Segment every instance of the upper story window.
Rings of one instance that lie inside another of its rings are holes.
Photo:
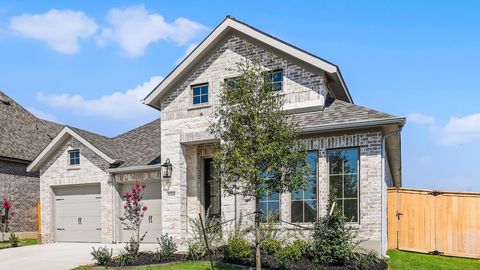
[[[226,87],[227,86],[231,88],[238,88],[238,84],[237,79],[238,78],[235,77],[226,79],[225,80]]]
[[[342,211],[348,222],[359,222],[359,148],[346,148],[344,149],[335,149],[327,151],[329,167],[330,191],[334,193],[337,205]]]
[[[281,91],[283,88],[283,70],[276,70],[268,73],[268,78],[272,85],[272,90],[275,91]]]
[[[80,151],[78,150],[70,150],[72,151],[68,151],[69,157],[69,164],[72,165],[79,165],[80,163]]]
[[[307,154],[307,160],[309,167],[309,171],[307,183],[307,187],[305,189],[297,190],[291,193],[291,222],[313,222],[317,216],[317,178],[318,158],[317,151],[309,151]]]
[[[193,104],[199,104],[208,103],[208,84],[204,84],[200,85],[192,86],[193,95]]]

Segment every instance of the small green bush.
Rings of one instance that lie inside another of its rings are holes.
[[[9,241],[12,248],[13,247],[18,247],[19,245],[19,239],[14,233],[10,233]]]
[[[196,261],[200,260],[205,257],[206,253],[206,249],[204,245],[202,243],[195,241],[188,244],[188,250],[186,255],[186,259],[192,261]]]
[[[301,239],[293,242],[293,245],[297,246],[300,250],[303,257],[307,257],[308,258],[312,256],[312,244],[305,240]]]
[[[230,258],[228,259],[236,260],[249,257],[253,252],[251,245],[244,238],[240,236],[235,236],[230,239],[225,249],[226,252],[225,257]]]
[[[352,266],[357,270],[367,270],[374,269],[377,265],[381,263],[382,260],[378,258],[375,252],[371,251],[370,251],[366,253],[355,253],[354,258],[352,262]]]
[[[156,239],[160,247],[157,251],[156,254],[156,258],[160,261],[162,261],[168,258],[173,256],[177,250],[177,245],[173,242],[173,237],[167,235],[169,234],[165,234],[160,236],[161,237]]]
[[[133,255],[129,252],[123,249],[121,250],[120,250],[116,258],[116,260],[119,266],[121,267],[133,264],[133,263],[135,259]]]
[[[299,260],[301,258],[302,254],[301,248],[300,245],[295,245],[297,244],[292,243],[277,251],[274,256],[277,261],[283,269],[288,269],[290,264],[295,262]]]
[[[268,238],[264,240],[263,241],[261,245],[261,249],[264,254],[271,255],[275,254],[275,253],[281,249],[281,241],[277,239]]]
[[[96,260],[98,265],[105,265],[111,262],[112,261],[113,249],[107,250],[109,249],[105,246],[106,247],[99,247],[96,251],[94,247],[92,247],[93,251],[91,252],[91,256],[92,254],[94,260]]]

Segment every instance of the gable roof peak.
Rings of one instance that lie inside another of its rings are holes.
[[[147,96],[143,102],[147,105],[160,110],[160,103],[174,87],[178,83],[186,76],[188,75],[190,70],[197,66],[204,58],[208,57],[210,51],[215,49],[217,44],[221,42],[226,37],[233,32],[237,32],[254,40],[267,49],[272,49],[282,54],[290,56],[309,67],[323,71],[329,80],[330,89],[334,97],[348,102],[353,103],[351,96],[340,72],[339,67],[321,58],[292,45],[257,29],[239,20],[228,14],[223,21],[181,62],[177,65],[175,69],[162,80]]]

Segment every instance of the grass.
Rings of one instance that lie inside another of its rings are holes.
[[[142,267],[129,268],[129,269],[144,270],[207,270],[211,269],[209,262],[186,262],[182,263],[174,263],[162,265]],[[227,265],[215,264],[214,269],[223,270],[237,270],[242,268]],[[81,266],[73,269],[74,270],[89,270],[93,268],[86,266]]]
[[[422,254],[417,253],[394,250],[389,250],[387,254],[391,257],[388,261],[389,270],[428,270],[432,269],[439,270],[467,270],[480,269],[480,260],[475,259],[457,258],[451,257]]]
[[[20,239],[19,242],[19,247],[24,246],[32,245],[36,245],[37,243],[37,239]],[[9,242],[8,241],[6,242],[0,242],[0,249],[12,248]]]

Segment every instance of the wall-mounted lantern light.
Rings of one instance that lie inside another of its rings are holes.
[[[161,165],[162,177],[165,178],[170,178],[172,173],[172,165],[169,158],[166,158],[165,162]]]

